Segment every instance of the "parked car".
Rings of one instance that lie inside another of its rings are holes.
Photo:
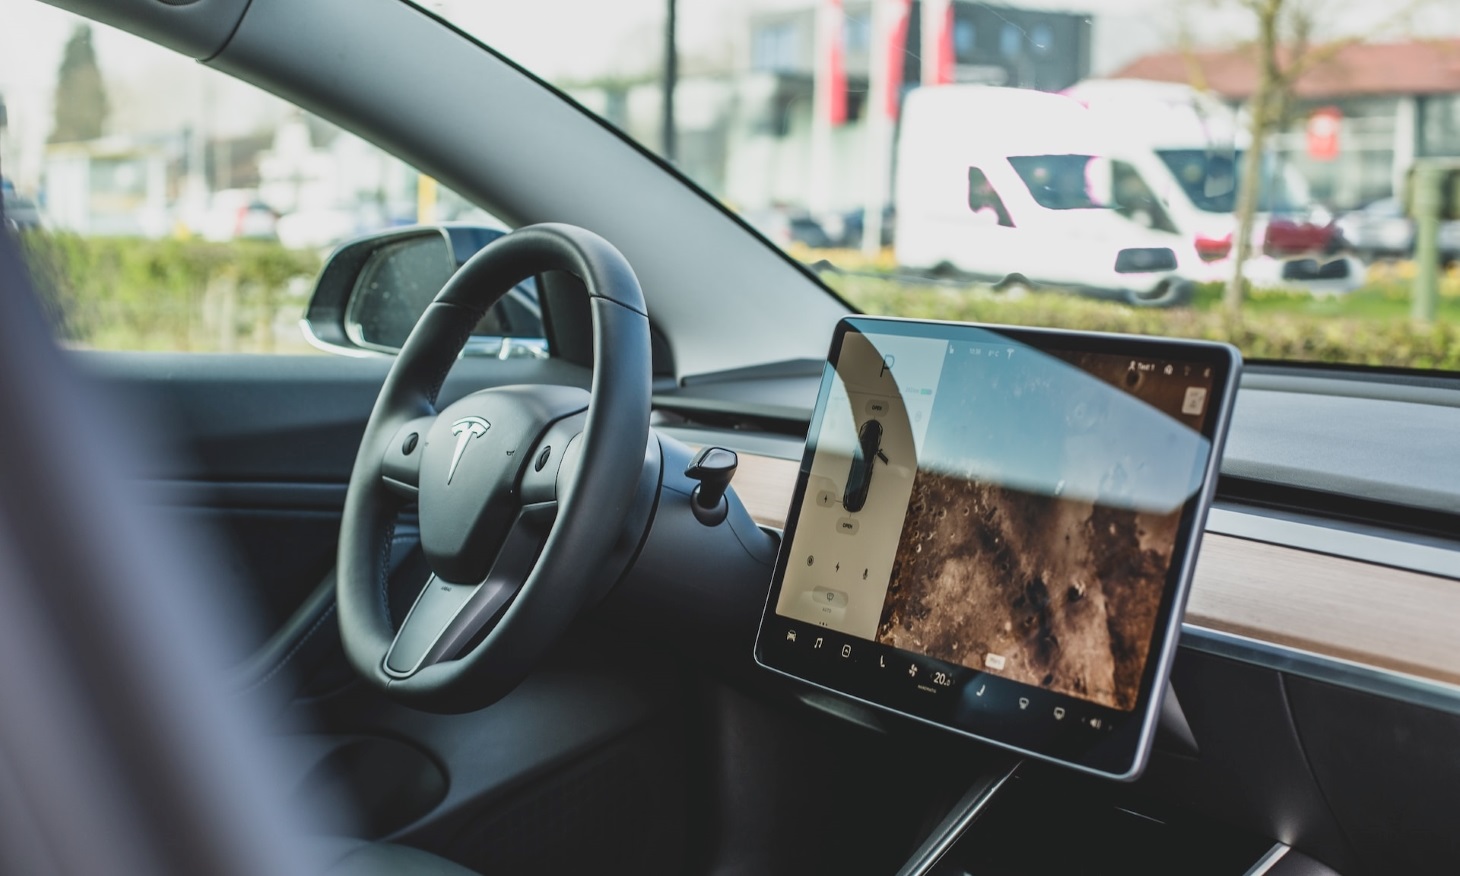
[[[267,240],[276,238],[279,215],[252,190],[242,189],[230,189],[217,191],[211,196],[209,208],[201,219],[199,232],[204,239],[217,242],[224,242],[237,239],[254,239]]]
[[[19,194],[7,181],[3,193],[3,211],[5,223],[10,227],[20,229],[39,228],[43,226],[43,219],[41,211],[35,200]]]
[[[851,249],[860,248],[863,244],[864,222],[865,208],[857,208],[837,215],[832,220],[824,220],[820,223],[826,228],[835,246]],[[880,243],[883,247],[892,246],[896,236],[896,213],[893,206],[889,205],[882,210],[882,220]]]
[[[773,207],[748,213],[744,216],[750,224],[779,246],[784,247],[796,244],[815,249],[829,248],[835,244],[820,222],[803,210],[785,207]]]
[[[1385,198],[1373,202],[1360,209],[1345,214],[1336,221],[1344,239],[1356,254],[1367,260],[1412,256],[1415,244],[1415,223],[1404,211],[1403,206],[1397,198]],[[1440,222],[1439,248],[1442,259],[1447,261],[1460,259],[1460,221]]]
[[[329,247],[360,233],[366,228],[353,210],[320,208],[290,212],[280,218],[277,231],[281,243],[292,249],[319,249]]]

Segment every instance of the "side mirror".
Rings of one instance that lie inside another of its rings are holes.
[[[326,260],[301,325],[309,341],[324,350],[350,355],[393,354],[399,351],[426,307],[460,266],[478,251],[507,232],[501,229],[470,225],[442,225],[393,229],[344,243]],[[481,319],[462,355],[546,358],[548,351],[535,279],[528,279],[511,290]]]

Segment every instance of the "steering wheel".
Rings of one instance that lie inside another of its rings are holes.
[[[559,638],[592,595],[630,509],[642,472],[649,432],[651,377],[649,328],[642,291],[626,259],[602,237],[572,225],[546,224],[524,227],[491,243],[463,265],[423,313],[389,371],[364,432],[346,495],[337,562],[337,603],[341,636],[350,663],[368,682],[405,703],[437,711],[463,711],[482,707],[506,695]],[[509,386],[475,392],[439,411],[435,407],[442,384],[478,321],[514,284],[547,271],[566,271],[581,280],[591,303],[594,357],[591,391],[561,386]],[[398,631],[387,600],[388,561],[395,520],[405,504],[418,505],[422,550],[432,573]],[[586,423],[578,437],[576,425],[586,409]]]

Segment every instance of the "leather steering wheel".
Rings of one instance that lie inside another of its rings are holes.
[[[339,539],[337,601],[342,642],[351,664],[370,683],[405,703],[437,711],[463,711],[482,707],[506,695],[559,638],[591,597],[636,494],[649,435],[651,379],[649,326],[642,292],[628,262],[610,243],[592,232],[566,224],[526,226],[488,245],[460,268],[425,311],[395,360],[371,413],[349,483]],[[594,364],[591,392],[563,386],[508,386],[476,392],[439,411],[435,407],[443,382],[475,326],[491,306],[517,283],[547,271],[567,271],[581,280],[592,305]],[[432,573],[408,615],[396,630],[387,601],[388,559],[394,523],[403,506],[418,505],[422,548]],[[565,446],[563,427],[587,411],[581,434]]]

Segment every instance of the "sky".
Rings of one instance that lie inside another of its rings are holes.
[[[552,81],[582,80],[606,73],[638,73],[654,69],[658,63],[664,0],[421,0],[419,4],[443,14],[479,38]],[[213,131],[239,133],[278,109],[253,89],[125,33],[97,25],[93,38],[116,116],[128,118],[137,130],[177,123],[178,118],[201,115]],[[10,126],[3,153],[21,178],[36,167],[51,118],[51,105],[62,46],[79,19],[35,0],[0,0],[0,93],[9,108]],[[1024,0],[1006,5],[1090,13],[1094,22],[1094,62],[1097,74],[1172,43],[1181,7],[1196,10],[1196,38],[1217,43],[1245,38],[1246,17],[1219,11],[1234,0]],[[679,0],[679,38],[685,65],[692,68],[698,59],[723,60],[742,50],[744,11],[805,7],[811,0]],[[1397,33],[1460,34],[1460,0],[1409,0],[1421,10],[1416,21],[1397,24],[1395,10],[1405,8],[1404,0],[1316,0],[1330,12],[1324,18],[1333,34],[1374,32],[1382,22]]]

